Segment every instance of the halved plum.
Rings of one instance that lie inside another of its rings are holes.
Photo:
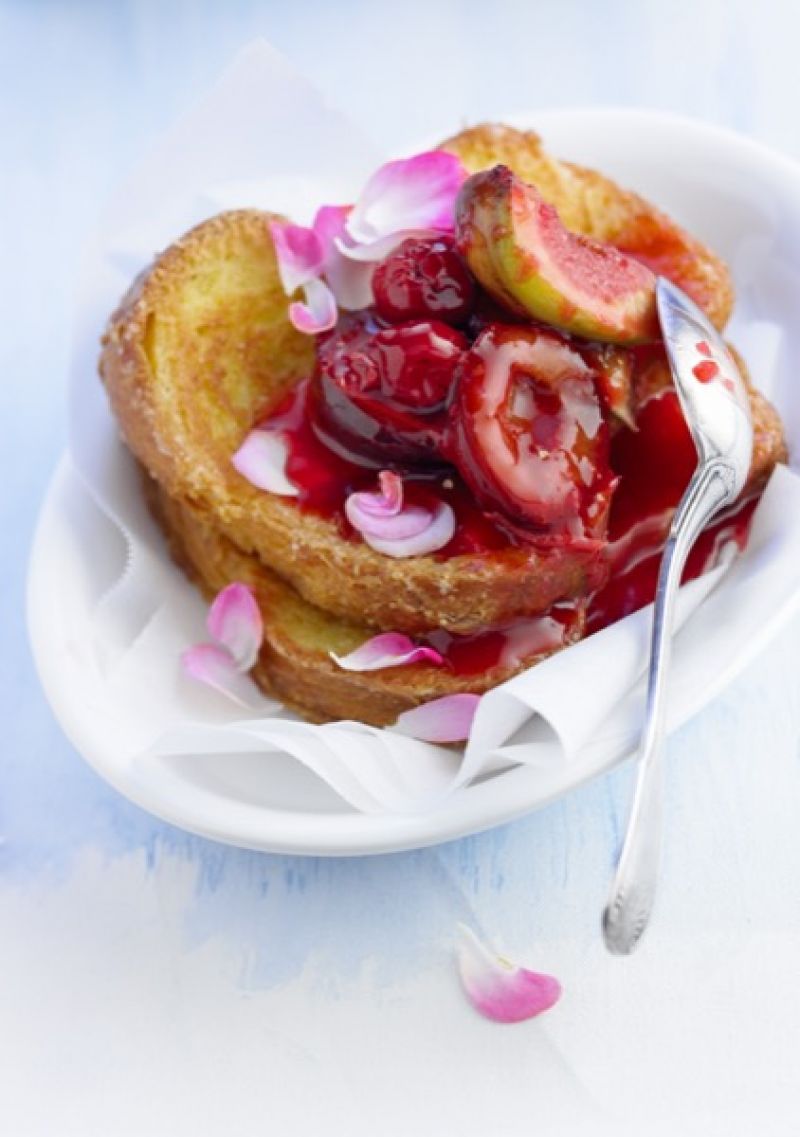
[[[485,329],[462,360],[450,410],[451,430],[449,445],[452,460],[484,509],[500,511],[539,535],[579,538],[604,536],[615,481],[609,465],[610,434],[596,386],[597,373],[567,339],[548,329],[496,324]]]
[[[536,188],[520,180],[506,166],[499,165],[470,177],[461,188],[456,207],[456,244],[479,283],[512,314],[527,317],[587,339],[620,344],[633,344],[657,338],[659,331],[655,303],[655,276],[645,265],[607,245],[568,231],[561,223],[556,210],[544,200]]]
[[[316,428],[327,444],[348,459],[378,466],[385,461],[442,464],[441,441],[446,422],[445,408],[459,361],[468,346],[467,338],[447,325],[436,321],[407,322],[393,327],[377,323],[368,310],[343,317],[335,329],[320,341],[315,385],[316,405],[315,414]]]

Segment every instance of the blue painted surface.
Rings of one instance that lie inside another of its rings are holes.
[[[452,133],[463,120],[496,116],[518,108],[594,103],[647,104],[698,115],[744,130],[796,154],[800,149],[791,95],[798,25],[792,4],[713,3],[670,6],[615,0],[604,5],[564,0],[527,4],[462,2],[341,3],[6,3],[0,3],[0,420],[3,426],[0,561],[0,837],[0,889],[59,890],[72,879],[88,849],[111,867],[122,859],[134,863],[141,889],[154,889],[170,865],[190,864],[195,884],[181,914],[187,952],[220,939],[236,946],[241,990],[272,989],[299,975],[312,957],[345,990],[356,983],[366,960],[375,960],[380,983],[396,984],[448,950],[454,921],[475,920],[522,944],[557,938],[591,947],[624,815],[628,772],[621,771],[520,822],[437,849],[365,860],[328,861],[263,855],[227,849],[161,824],[121,798],[90,771],[61,735],[39,690],[26,642],[23,600],[27,557],[38,504],[65,440],[64,393],[73,289],[82,245],[106,193],[146,150],[148,141],[196,98],[242,45],[258,34],[269,38],[389,149],[399,149],[421,136]],[[669,845],[662,911],[675,925],[730,931],[761,918],[777,928],[800,926],[794,902],[776,912],[742,850],[741,833],[779,850],[785,867],[800,866],[788,810],[800,801],[798,769],[797,625],[725,695],[675,738],[669,782],[670,818],[685,838]],[[761,792],[754,754],[774,760],[783,800],[775,808]]]

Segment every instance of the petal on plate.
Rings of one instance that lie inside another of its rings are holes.
[[[458,969],[464,990],[472,1006],[485,1017],[495,1022],[512,1023],[532,1018],[554,1006],[563,991],[559,982],[554,976],[537,973],[513,964],[488,949],[468,927],[459,924]]]
[[[207,619],[208,630],[213,639],[225,648],[240,671],[248,671],[255,664],[263,639],[263,623],[259,606],[251,589],[245,584],[234,582],[219,592],[210,606]]]
[[[338,666],[346,671],[365,672],[423,662],[437,665],[443,663],[443,658],[439,652],[430,647],[415,644],[409,637],[399,633],[390,632],[374,636],[356,649],[345,656],[338,656],[334,652],[329,653]]]
[[[440,501],[432,511],[416,505],[408,506],[395,517],[379,522],[373,519],[368,530],[362,529],[363,540],[374,550],[388,556],[400,559],[410,557],[427,555],[441,549],[449,543],[455,532],[455,515],[449,504]]]
[[[475,694],[463,693],[442,697],[414,708],[401,714],[393,725],[402,733],[423,741],[438,743],[461,742],[468,738],[473,720],[481,697]]]
[[[322,270],[324,259],[324,250],[319,235],[312,229],[287,223],[272,221],[269,226],[276,254],[281,283],[287,295],[291,295],[299,288],[318,275]]]
[[[256,487],[281,496],[297,496],[299,490],[289,480],[286,474],[288,451],[286,440],[281,432],[256,429],[249,433],[240,447],[232,457],[232,463],[238,472]]]
[[[331,329],[335,325],[338,315],[336,299],[329,286],[321,278],[315,278],[304,283],[305,302],[295,301],[289,305],[289,319],[293,326],[304,334],[315,335]]]
[[[393,234],[418,230],[452,231],[454,224],[455,202],[460,188],[468,174],[456,155],[434,150],[384,164],[369,180],[346,221],[347,234],[358,244],[369,244]]]
[[[255,689],[252,681],[247,674],[239,670],[231,654],[224,648],[214,644],[200,643],[182,652],[181,663],[186,674],[223,694],[242,707],[253,709],[255,705]]]

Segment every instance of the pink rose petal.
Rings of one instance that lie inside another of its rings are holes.
[[[380,489],[377,493],[364,491],[351,494],[345,501],[345,513],[349,521],[371,547],[387,555],[399,558],[429,553],[441,548],[449,542],[455,530],[455,516],[450,506],[440,502],[432,509],[422,505],[403,506],[403,483],[401,478],[391,471],[382,471],[379,476]]]
[[[312,229],[320,244],[324,264],[335,250],[335,239],[346,237],[346,220],[352,209],[352,206],[323,205],[318,210],[312,224]]]
[[[257,693],[253,683],[246,674],[239,670],[231,654],[226,648],[213,644],[202,643],[193,646],[182,653],[181,660],[184,671],[192,678],[218,691],[242,707],[253,709],[257,704]]]
[[[426,662],[437,665],[443,663],[443,658],[439,652],[428,646],[417,645],[405,635],[390,632],[375,636],[347,655],[340,657],[333,652],[329,653],[338,666],[344,670],[358,672],[368,672],[420,662]]]
[[[295,301],[289,305],[289,319],[293,326],[304,334],[315,335],[331,329],[336,323],[338,314],[335,296],[327,284],[321,278],[313,278],[303,285],[305,302]]]
[[[537,973],[515,965],[490,951],[468,927],[459,924],[458,967],[463,988],[472,1006],[485,1017],[495,1022],[512,1023],[532,1018],[553,1006],[561,996],[562,989],[558,980],[551,976]]]
[[[356,310],[370,306],[374,300],[371,283],[375,268],[374,264],[356,262],[340,251],[339,241],[348,247],[351,243],[345,232],[346,221],[352,207],[327,205],[319,208],[313,223],[313,228],[319,239],[324,253],[324,263],[323,272],[339,306],[347,310]]]
[[[395,234],[422,230],[451,231],[454,226],[455,201],[459,190],[468,175],[457,156],[442,151],[429,151],[410,158],[390,162],[381,167],[368,181],[358,201],[347,218],[346,231],[356,245],[369,245]]]
[[[362,531],[364,541],[376,551],[388,556],[400,559],[410,557],[428,555],[441,549],[449,543],[455,532],[455,515],[449,504],[440,501],[431,513],[419,506],[409,506],[394,518],[380,523],[384,528],[381,533]],[[425,526],[419,529],[422,521],[420,514],[425,516]]]
[[[282,285],[287,295],[291,295],[322,271],[324,256],[323,246],[318,235],[314,230],[300,226],[272,221],[269,225],[278,263],[278,269]]]
[[[422,741],[437,743],[459,742],[467,739],[481,696],[468,693],[462,693],[442,697],[402,713],[395,722],[395,728],[404,734]]]
[[[409,238],[425,238],[434,236],[440,231],[428,228],[423,229],[403,230],[385,236],[369,242],[355,242],[351,240],[336,239],[336,246],[342,256],[343,260],[366,267],[370,265],[373,272],[378,263],[385,259],[405,240]]]
[[[263,639],[263,623],[260,610],[252,590],[242,583],[234,582],[222,590],[216,597],[210,607],[207,618],[208,631],[214,640],[225,648],[232,658],[239,671],[248,671],[255,664]]]
[[[403,482],[400,476],[392,471],[384,470],[378,474],[379,492],[362,492],[351,496],[355,498],[361,511],[373,517],[391,517],[397,515],[402,510],[404,497]]]
[[[288,453],[286,440],[281,432],[255,429],[249,433],[242,445],[232,458],[232,463],[238,472],[258,488],[283,496],[296,496],[299,490],[288,479],[285,472]]]

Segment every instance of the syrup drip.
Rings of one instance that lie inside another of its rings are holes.
[[[483,631],[470,635],[454,635],[438,629],[417,639],[434,648],[444,657],[446,667],[456,675],[465,676],[482,673],[496,667],[511,668],[535,657],[553,652],[567,643],[578,619],[576,605],[566,603],[556,605],[543,617],[520,620],[499,628]]]

